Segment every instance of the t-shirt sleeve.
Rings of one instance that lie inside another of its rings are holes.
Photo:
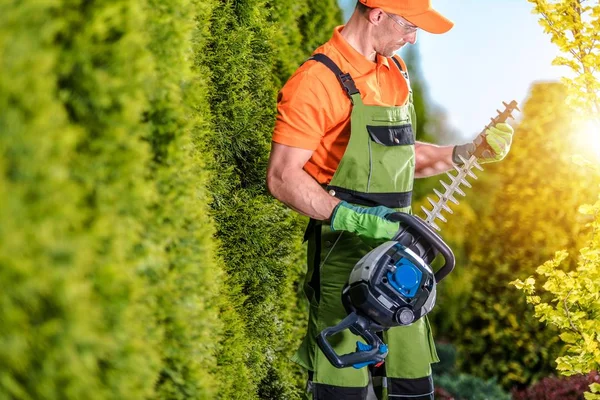
[[[325,133],[331,125],[332,118],[331,101],[323,84],[313,75],[308,71],[301,71],[291,77],[278,94],[277,109],[277,116],[272,140],[277,143],[310,150],[317,149]]]

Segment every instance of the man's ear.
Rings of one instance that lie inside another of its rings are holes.
[[[385,16],[385,12],[380,8],[373,8],[368,14],[368,18],[371,23],[375,25],[378,25],[382,21]]]

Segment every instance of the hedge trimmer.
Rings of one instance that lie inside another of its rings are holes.
[[[486,149],[487,142],[467,160],[461,157],[462,165],[453,166],[457,174],[447,173],[452,183],[441,182],[445,189],[444,193],[434,190],[439,200],[428,199],[433,209],[422,208],[426,215],[426,219],[400,212],[393,214],[388,218],[400,222],[400,229],[391,241],[386,242],[369,252],[356,264],[342,293],[342,301],[349,315],[335,326],[324,329],[317,337],[318,345],[331,363],[338,368],[348,367],[361,368],[370,364],[382,364],[389,350],[376,333],[393,327],[410,325],[431,311],[436,302],[436,285],[454,269],[455,259],[451,249],[434,230],[440,230],[433,220],[438,219],[446,223],[443,211],[452,213],[447,201],[458,204],[455,193],[465,196],[461,186],[471,187],[466,177],[477,178],[472,169],[484,170],[476,160]],[[355,352],[339,356],[327,340],[327,338],[346,329],[363,338],[367,344],[358,341]],[[505,109],[484,128],[503,122],[512,117],[512,111],[519,109],[515,100],[508,104],[504,103]],[[435,274],[430,265],[439,253],[444,257],[444,264]]]
[[[448,200],[458,206],[459,202],[454,196],[455,192],[464,197],[465,193],[461,188],[461,184],[471,189],[471,185],[467,180],[467,176],[477,180],[477,177],[473,171],[473,168],[484,171],[477,161],[483,152],[489,149],[489,145],[485,142],[485,146],[481,146],[468,160],[461,156],[459,156],[463,165],[452,165],[457,174],[453,176],[452,171],[447,172],[447,175],[450,179],[451,183],[449,184],[442,180],[440,182],[446,191],[442,193],[435,189],[434,192],[437,196],[439,200],[435,201],[429,197],[427,199],[434,209],[429,210],[423,206],[421,207],[426,216],[425,222],[440,232],[439,226],[434,222],[435,218],[447,223],[446,218],[442,215],[442,211],[446,211],[452,215],[452,211],[448,205]],[[484,128],[482,132],[494,125],[504,122],[509,118],[513,118],[512,113],[515,110],[520,111],[518,107],[517,102],[513,100],[510,104],[503,102],[505,109],[503,112],[497,110],[498,116],[491,119],[491,122]]]

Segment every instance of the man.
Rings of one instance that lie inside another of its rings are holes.
[[[509,150],[513,132],[510,126],[503,123],[489,129],[472,143],[451,147],[414,142],[415,116],[406,65],[394,53],[407,43],[415,44],[419,29],[438,34],[447,32],[454,24],[431,8],[430,0],[360,0],[347,25],[336,28],[330,41],[318,48],[310,59],[299,68],[278,94],[278,110],[266,182],[272,195],[293,209],[312,218],[304,238],[308,240],[308,268],[304,289],[310,303],[308,333],[293,359],[309,371],[309,392],[313,399],[365,399],[367,391],[369,369],[337,369],[331,365],[316,344],[315,338],[322,329],[336,324],[347,315],[341,301],[341,291],[357,261],[375,246],[392,237],[399,228],[398,224],[387,220],[385,216],[395,211],[410,212],[413,179],[439,174],[450,169],[453,163],[460,163],[459,155],[468,158],[475,153],[485,162],[501,160]],[[423,318],[409,326],[389,329],[383,335],[389,350],[384,366],[376,371],[389,398],[434,399],[430,364],[438,361],[428,321]],[[357,337],[347,331],[331,338],[337,354],[355,352]]]

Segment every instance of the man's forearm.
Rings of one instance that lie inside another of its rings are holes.
[[[294,210],[302,214],[318,220],[325,220],[329,219],[335,207],[340,201],[324,190],[318,182],[303,170],[294,170],[290,169],[278,175],[273,174],[269,176],[267,181],[269,190],[273,196]]]
[[[425,178],[443,173],[449,170],[453,167],[452,156],[453,146],[438,146],[421,142],[417,142],[415,145],[416,160],[415,165],[415,178]]]

